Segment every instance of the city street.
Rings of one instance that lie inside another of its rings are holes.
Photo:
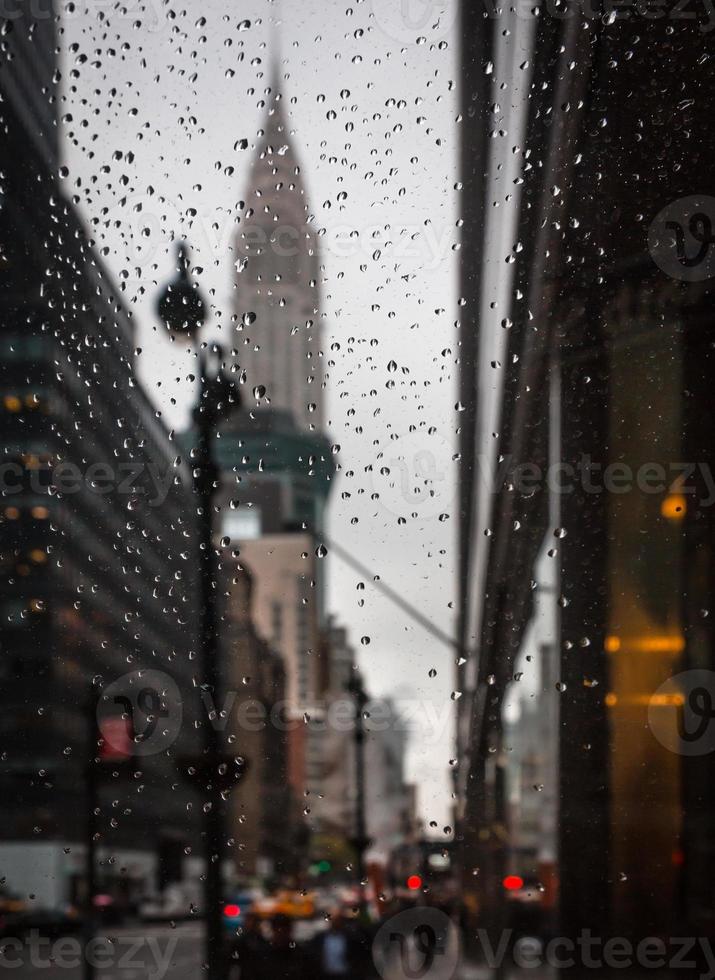
[[[96,967],[95,980],[156,980],[169,975],[177,980],[192,980],[201,975],[203,936],[203,924],[197,923],[162,924],[117,928],[100,933],[92,946]],[[17,980],[40,976],[49,980],[82,980],[82,940],[78,935],[49,940],[31,934],[21,940],[8,938],[0,939],[0,976],[6,971]],[[308,942],[321,928],[320,921],[305,921],[296,923],[294,934],[297,943]],[[476,976],[468,980],[482,980]]]
[[[185,923],[173,927],[163,924],[144,927],[133,927],[105,931],[93,946],[97,980],[152,978],[156,980],[169,974],[180,979],[200,976],[203,926],[198,923]],[[81,980],[83,973],[81,958],[82,943],[80,937],[66,937],[62,939],[32,942],[31,936],[23,940],[21,948],[18,941],[5,939],[0,944],[0,970],[6,970],[16,979],[44,976],[48,980]]]
[[[195,980],[202,975],[202,948],[203,926],[199,923],[182,923],[175,926],[164,924],[122,928],[103,932],[95,946],[96,980],[158,980],[169,975],[174,980]],[[5,939],[0,942],[0,977],[5,970],[16,980],[41,977],[45,980],[83,980],[83,970],[79,959],[81,943],[77,937],[32,942],[29,936],[20,949],[16,941]],[[490,980],[496,973],[486,967],[460,962],[453,976],[455,980]],[[297,922],[295,937],[297,942],[308,942],[321,927],[319,922]],[[537,980],[550,980],[550,971],[528,970],[529,976]],[[514,980],[527,970],[508,974],[507,980]],[[393,980],[403,980],[399,975]]]
[[[174,980],[195,980],[206,973],[202,967],[203,926],[199,923],[181,923],[173,927],[167,924],[127,927],[104,932],[95,944],[96,980],[158,980],[170,976]],[[6,970],[16,980],[41,977],[47,980],[83,980],[83,971],[79,961],[80,939],[73,937],[33,942],[29,936],[19,948],[14,940],[0,940],[0,978]],[[527,977],[537,980],[555,980],[560,971],[548,966],[520,969],[512,965],[500,973],[487,967],[460,959],[454,972],[437,970],[432,975],[440,980],[501,980],[520,980]],[[319,920],[297,922],[294,934],[297,943],[309,942],[322,927]],[[405,973],[398,967],[388,971],[382,980],[405,980]],[[656,980],[664,975],[661,971],[650,971],[649,976]],[[237,969],[230,980],[238,980],[239,975]],[[369,980],[373,980],[379,975],[374,972]]]

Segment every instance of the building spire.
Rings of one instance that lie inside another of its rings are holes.
[[[274,102],[281,91],[281,57],[280,38],[282,22],[281,14],[282,8],[281,0],[273,0],[273,13],[270,23],[269,56],[271,65],[270,72],[270,83],[272,99]]]
[[[283,103],[281,62],[274,28],[280,27],[279,0],[273,0],[271,8],[277,15],[270,20],[271,42],[268,52],[264,126],[256,150],[245,198],[252,205],[238,233],[236,252],[246,259],[245,269],[236,279],[236,321],[243,335],[242,364],[252,391],[263,391],[272,408],[291,413],[298,427],[307,432],[322,428],[322,336],[318,282],[320,278],[318,249],[308,217],[309,213],[301,171],[290,136],[288,109]],[[251,311],[256,327],[244,332],[246,311]],[[260,231],[261,247],[256,244],[255,231]]]
[[[275,108],[275,103],[281,100],[282,96],[281,89],[281,74],[279,58],[271,55],[270,83],[269,81],[271,92],[269,104],[271,108]]]

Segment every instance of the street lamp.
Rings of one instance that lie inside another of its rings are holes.
[[[220,672],[216,598],[221,593],[218,588],[216,553],[213,543],[213,493],[218,484],[219,471],[213,457],[213,440],[218,423],[240,404],[240,396],[234,383],[225,376],[222,351],[219,344],[199,345],[198,360],[199,395],[194,411],[194,420],[198,434],[197,445],[191,453],[199,529],[199,567],[200,589],[199,635],[202,690],[211,693],[214,704],[220,704]],[[222,948],[222,860],[224,849],[223,804],[230,790],[240,780],[245,768],[244,760],[224,752],[218,727],[207,717],[203,726],[203,750],[200,755],[180,760],[180,768],[204,795],[206,866],[204,889],[206,957],[209,980],[222,980],[227,970]],[[157,309],[160,318],[172,335],[183,335],[187,340],[196,339],[206,316],[205,305],[197,286],[190,278],[188,249],[182,244],[178,250],[178,275],[165,289],[158,300]]]
[[[371,842],[367,834],[365,788],[365,737],[364,714],[369,699],[365,691],[361,675],[356,672],[350,679],[347,688],[354,701],[355,709],[355,730],[354,734],[355,748],[356,798],[355,832],[351,842],[356,853],[356,865],[359,885],[361,909],[364,903],[365,853]]]

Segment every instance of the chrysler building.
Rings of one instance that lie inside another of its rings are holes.
[[[272,82],[267,99],[268,112],[251,173],[245,206],[236,241],[235,307],[239,345],[239,363],[246,373],[247,403],[290,412],[299,428],[321,431],[323,423],[319,271],[319,261],[299,166],[290,140],[283,99],[277,84]]]

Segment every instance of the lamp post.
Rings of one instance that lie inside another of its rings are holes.
[[[355,727],[354,738],[355,746],[356,800],[355,833],[351,841],[356,853],[356,864],[360,896],[360,906],[364,907],[365,852],[371,842],[367,834],[365,788],[365,737],[364,712],[369,699],[365,691],[362,677],[357,672],[349,681],[348,690],[354,700],[355,710]]]
[[[213,457],[213,439],[218,422],[241,403],[236,386],[223,374],[222,350],[218,344],[210,344],[201,346],[198,355],[199,397],[193,414],[197,432],[197,444],[191,455],[198,520],[200,597],[199,635],[202,690],[211,694],[215,705],[220,704],[221,673],[219,659],[216,598],[218,593],[216,552],[213,543],[213,495],[218,483],[219,471]],[[223,980],[226,973],[222,929],[222,861],[225,844],[223,820],[223,804],[230,790],[240,778],[245,768],[244,760],[224,753],[221,734],[210,718],[205,717],[203,727],[203,744],[201,755],[180,760],[180,768],[204,795],[204,831],[206,854],[204,886],[206,960],[209,980]],[[196,285],[190,281],[188,249],[182,245],[178,248],[178,276],[164,290],[157,303],[159,317],[171,333],[195,339],[205,320],[205,305]]]

